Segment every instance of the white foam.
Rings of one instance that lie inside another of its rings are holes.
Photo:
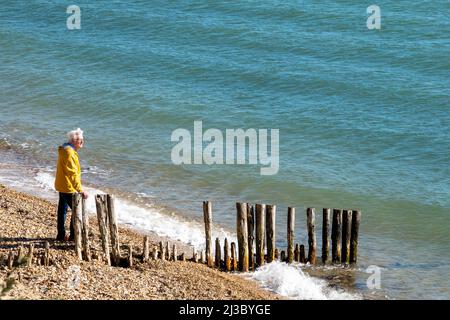
[[[300,264],[288,264],[277,261],[264,265],[251,274],[247,274],[247,276],[261,283],[266,288],[281,295],[286,296],[292,299],[313,300],[347,300],[362,299],[359,295],[350,294],[342,290],[338,290],[328,287],[327,282],[323,280],[309,276],[302,271]]]
[[[40,187],[48,191],[55,191],[54,186],[54,176],[46,172],[39,171],[34,178],[38,183]]]

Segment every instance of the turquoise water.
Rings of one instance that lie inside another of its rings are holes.
[[[235,223],[234,201],[274,203],[278,205],[278,245],[284,245],[287,206],[297,206],[297,239],[305,243],[305,207],[325,207],[360,208],[362,212],[360,266],[377,265],[383,268],[382,289],[390,298],[449,298],[450,258],[449,196],[450,192],[450,42],[449,1],[381,1],[382,30],[367,30],[366,4],[349,1],[219,1],[77,1],[82,11],[81,30],[66,30],[66,1],[5,1],[0,7],[0,146],[10,143],[24,164],[51,168],[56,160],[56,146],[63,142],[66,130],[79,127],[85,130],[86,146],[80,153],[87,183],[127,191],[185,217],[201,220],[201,201],[209,199],[214,203],[215,221],[232,231]],[[195,120],[202,120],[204,129],[251,128],[276,128],[280,130],[280,170],[276,176],[260,176],[258,166],[172,165],[170,154],[174,144],[170,139],[173,129],[184,128],[192,131]]]

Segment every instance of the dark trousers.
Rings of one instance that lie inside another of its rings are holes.
[[[59,193],[58,215],[57,216],[57,230],[58,232],[57,239],[63,240],[65,236],[65,223],[67,216],[67,210],[69,206],[72,210],[72,193]],[[73,238],[74,234],[73,220],[71,218],[70,227],[70,238]]]

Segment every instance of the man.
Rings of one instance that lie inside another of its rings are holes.
[[[59,193],[59,200],[57,218],[57,240],[68,240],[72,241],[74,237],[74,231],[72,218],[70,225],[70,236],[67,238],[65,234],[65,223],[68,207],[72,208],[72,195],[75,193],[82,193],[83,198],[87,200],[88,194],[82,190],[81,177],[81,169],[78,156],[78,150],[82,148],[84,143],[83,132],[80,128],[67,133],[68,141],[58,148],[58,156],[55,183],[55,188]]]

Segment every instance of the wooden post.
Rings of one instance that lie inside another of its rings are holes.
[[[183,251],[181,254],[180,260],[183,262],[187,261],[186,260],[185,254]]]
[[[350,249],[351,231],[352,211],[350,210],[343,210],[342,219],[342,251],[341,262],[345,264],[348,264],[350,260]]]
[[[276,206],[274,205],[267,205],[266,210],[266,221],[267,255],[267,262],[269,263],[273,261],[275,259],[278,259],[278,256],[275,258],[275,224],[276,210]]]
[[[312,264],[316,264],[316,245],[315,224],[315,209],[313,208],[308,208],[307,211],[307,216],[308,238],[308,247],[309,245],[308,254],[308,261]]]
[[[255,227],[255,207],[249,204],[247,204],[247,211],[248,217],[247,215],[248,229],[248,240],[249,262],[249,267],[251,270],[255,270],[255,259],[254,255]]]
[[[33,257],[34,245],[35,244],[31,243],[30,242],[29,249],[27,257],[27,266],[30,267],[32,263]]]
[[[359,227],[361,218],[361,211],[359,210],[353,210],[352,213],[352,219],[351,238],[350,259],[350,263],[356,263],[357,261],[358,245]]]
[[[258,267],[262,266],[264,263],[264,250],[265,222],[265,204],[256,204],[255,212],[256,211],[255,215],[256,225],[256,259],[255,266]]]
[[[286,255],[284,250],[281,251],[280,261],[282,262],[286,262]]]
[[[112,266],[111,265],[109,246],[109,234],[108,229],[106,223],[106,208],[107,210],[106,201],[106,195],[102,194],[98,194],[95,199],[96,200],[97,218],[100,231],[100,234],[102,242],[103,255],[106,260],[108,266]]]
[[[301,244],[300,247],[300,262],[302,263],[306,263],[305,250],[305,248],[303,244]]]
[[[167,261],[170,261],[171,259],[171,255],[170,248],[168,240],[166,243],[165,252],[166,256],[165,257]]]
[[[128,247],[129,249],[128,262],[128,266],[131,267],[133,266],[133,251],[131,243]]]
[[[22,245],[19,246],[18,254],[17,263],[18,265],[21,264],[24,257],[24,250]]]
[[[247,214],[247,203],[236,203],[237,213],[237,236],[238,240],[239,262],[238,260],[239,267],[239,271],[247,272],[249,271],[248,248],[248,237]]]
[[[227,238],[225,238],[224,247],[224,254],[225,270],[227,271],[231,271],[231,260],[229,246]]]
[[[294,255],[294,261],[299,262],[300,262],[300,250],[298,242],[295,246]]]
[[[199,261],[198,257],[198,253],[194,248],[193,261],[196,263],[198,263],[198,259]]]
[[[46,241],[44,247],[45,247],[44,260],[44,266],[49,266],[49,264],[50,252],[49,254],[50,245],[48,241]],[[81,255],[81,252],[80,253]]]
[[[328,262],[330,254],[330,243],[329,239],[330,229],[330,209],[328,208],[323,208],[323,215],[322,236],[322,261],[324,265]]]
[[[173,244],[172,254],[173,256],[173,261],[177,261],[178,259],[177,249],[176,244]]]
[[[341,261],[341,236],[342,228],[341,230],[342,220],[342,210],[340,209],[333,209],[332,235],[332,262],[335,263],[340,263]]]
[[[82,196],[82,247],[82,251],[84,255],[85,260],[87,261],[91,261],[91,255],[89,237],[89,221],[88,214],[86,208],[86,201]]]
[[[287,246],[288,259],[288,263],[292,263],[294,260],[294,241],[295,221],[295,209],[294,207],[290,207],[288,208],[287,229],[287,240],[288,248]]]
[[[160,241],[159,245],[160,249],[159,251],[160,255],[160,259],[163,260],[165,260],[165,255],[166,257],[165,250],[165,249],[162,241]]]
[[[202,250],[201,253],[200,258],[201,256],[200,260],[201,258],[201,263],[204,264],[206,262],[205,251],[206,250]]]
[[[237,271],[238,267],[237,255],[236,250],[236,246],[235,242],[231,242],[231,253],[232,267],[232,271]]]
[[[158,256],[158,251],[157,247],[153,247],[152,255],[152,259],[155,260],[157,260]]]
[[[219,238],[216,238],[215,249],[215,267],[219,269],[220,269],[221,265],[221,250]]]
[[[209,267],[213,267],[214,264],[212,255],[212,251],[211,234],[212,230],[211,226],[212,220],[212,205],[210,201],[204,201],[203,204],[203,210],[205,227],[206,247],[206,255],[207,263]]]
[[[76,255],[81,262],[82,258],[82,197],[81,193],[76,192],[72,196],[72,219],[74,228],[74,232],[75,250]]]
[[[144,236],[143,241],[143,253],[142,260],[143,262],[147,262],[149,259],[149,238],[148,236]]]
[[[275,260],[279,260],[279,251],[277,247],[274,252],[274,259],[271,261]]]
[[[113,195],[107,194],[107,215],[109,224],[110,238],[111,242],[112,254],[114,265],[118,265],[120,261],[120,250],[119,237],[117,221],[117,215],[115,211],[114,203],[114,199]]]

